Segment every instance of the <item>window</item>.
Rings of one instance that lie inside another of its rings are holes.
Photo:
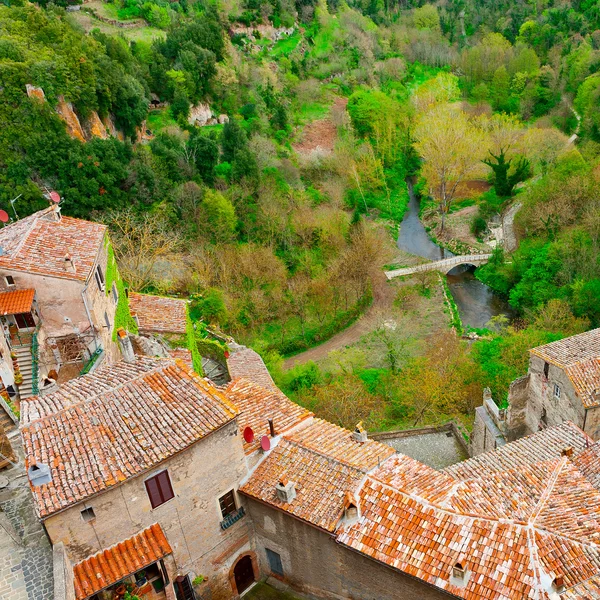
[[[111,329],[111,325],[110,320],[107,313],[105,311],[104,316],[104,318],[106,326],[109,330]]]
[[[145,481],[146,489],[153,509],[161,505],[174,498],[174,494],[168,473],[166,470]]]
[[[14,286],[15,284],[14,278],[11,276],[5,276],[5,281],[7,286]]]
[[[112,287],[112,294],[114,303],[117,304],[119,299],[119,296],[118,291],[116,285],[117,284],[113,282]]]
[[[545,362],[543,371],[545,379],[548,379],[549,369],[549,363]]]
[[[271,572],[277,575],[282,576],[284,575],[281,557],[279,554],[267,548],[266,547],[266,552],[269,565]]]
[[[97,283],[98,286],[101,291],[105,291],[105,282],[103,273],[101,268],[98,264],[95,271],[95,276]]]
[[[223,519],[236,511],[236,505],[234,491],[232,490],[223,496],[219,498],[219,504]]]
[[[87,523],[92,521],[96,519],[95,514],[93,508],[90,507],[83,510],[81,512],[82,519]]]
[[[554,397],[558,399],[561,397],[561,387],[556,384],[554,384]]]

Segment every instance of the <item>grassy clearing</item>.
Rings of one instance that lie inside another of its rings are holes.
[[[299,31],[295,32],[290,36],[286,38],[279,40],[274,46],[269,53],[270,57],[275,59],[281,57],[287,57],[296,48],[300,41],[301,41],[302,37]]]
[[[177,126],[177,123],[170,113],[169,107],[157,110],[153,110],[149,112],[146,123],[147,128],[155,135],[167,127]]]
[[[156,28],[148,26],[143,26],[128,28],[123,28],[103,22],[95,18],[89,13],[82,11],[69,13],[69,17],[80,26],[88,33],[93,29],[97,29],[108,35],[119,36],[124,38],[129,41],[142,42],[150,44],[153,40],[166,37],[166,32]]]

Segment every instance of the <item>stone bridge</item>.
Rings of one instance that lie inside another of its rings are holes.
[[[438,271],[446,274],[455,267],[461,265],[472,265],[476,267],[483,265],[491,258],[492,254],[475,254],[473,255],[467,255],[455,256],[447,259],[426,263],[412,267],[403,268],[385,272],[386,277],[390,279],[401,276],[411,275],[415,273],[426,271]]]

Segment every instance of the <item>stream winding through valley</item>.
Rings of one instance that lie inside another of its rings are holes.
[[[514,314],[508,303],[497,294],[489,287],[475,278],[472,267],[458,266],[447,275],[447,282],[457,306],[464,327],[484,328],[492,317],[503,313],[511,320]],[[419,217],[419,201],[414,193],[412,182],[407,182],[410,199],[408,210],[401,224],[397,244],[398,248],[404,251],[433,261],[454,256],[452,252],[437,245],[429,237]]]

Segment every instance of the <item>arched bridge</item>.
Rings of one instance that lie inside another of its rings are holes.
[[[412,267],[403,268],[385,272],[386,277],[390,279],[401,276],[411,275],[415,273],[426,271],[439,271],[446,274],[455,267],[461,265],[472,265],[478,267],[488,262],[493,254],[478,254],[474,255],[467,255],[455,256],[447,259],[426,263]]]

